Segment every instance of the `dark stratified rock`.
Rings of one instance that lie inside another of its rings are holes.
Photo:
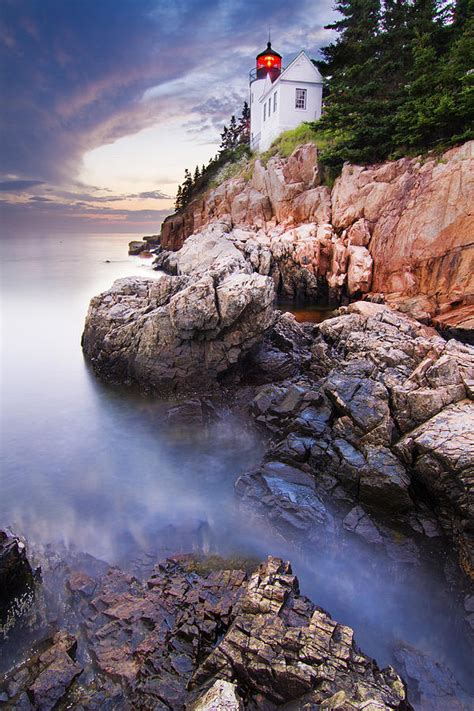
[[[291,702],[294,709],[321,708],[364,709],[370,708],[393,709],[409,709],[404,683],[391,667],[381,670],[358,650],[354,643],[352,630],[333,621],[327,613],[299,595],[298,583],[288,564],[270,557],[249,580],[245,593],[236,605],[235,616],[222,640],[199,666],[191,679],[190,686],[192,690],[209,684],[216,675],[227,681],[234,681],[262,706],[268,701],[278,706]]]
[[[75,661],[77,645],[76,637],[61,629],[52,639],[42,645],[42,651],[29,657],[27,661],[7,675],[4,686],[6,699],[5,708],[12,709],[34,709],[38,711],[50,711],[58,707],[59,703],[66,699],[75,679],[82,673],[83,667]]]
[[[3,626],[13,620],[17,614],[20,614],[27,604],[32,600],[34,592],[34,573],[27,558],[25,544],[18,538],[4,531],[0,531],[0,635]]]
[[[114,567],[96,581],[94,592],[87,577],[78,572],[69,578],[67,589],[73,590],[66,604],[66,622],[81,629],[76,663],[76,638],[65,630],[47,642],[45,649],[8,674],[1,692],[6,696],[8,709],[36,709],[73,708],[93,710],[138,709],[185,711],[237,711],[261,709],[271,710],[283,705],[288,709],[339,708],[348,710],[377,709],[405,711],[411,710],[404,683],[391,666],[382,670],[356,647],[351,629],[332,620],[329,614],[299,594],[298,583],[288,563],[271,557],[252,574],[214,561],[183,556],[158,565],[145,584]]]
[[[406,678],[410,678],[418,692],[416,700],[416,709],[420,711],[467,711],[472,710],[472,698],[468,696],[452,673],[442,662],[411,646],[401,644],[395,651],[395,659]]]
[[[277,529],[288,534],[303,534],[307,537],[316,534],[317,529],[321,527],[328,528],[332,527],[332,518],[316,492],[315,480],[312,475],[278,461],[268,462],[258,469],[240,476],[235,485],[236,492],[247,511],[250,518],[255,517],[261,519],[261,524],[269,523]]]

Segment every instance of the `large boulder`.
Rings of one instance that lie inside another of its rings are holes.
[[[429,493],[433,505],[438,512],[445,528],[449,531],[460,547],[460,558],[466,572],[474,579],[474,499],[473,495],[474,473],[474,402],[465,398],[445,408],[401,439],[396,448],[406,463],[412,467],[417,479]]]
[[[229,275],[224,271],[222,275],[209,273],[194,279],[183,276],[164,276],[158,280],[143,278],[127,278],[116,281],[111,289],[92,299],[86,320],[82,341],[84,353],[99,376],[113,382],[139,383],[146,388],[158,390],[162,392],[197,388],[202,390],[210,386],[260,340],[264,332],[274,321],[274,287],[271,279],[257,274],[235,273]]]

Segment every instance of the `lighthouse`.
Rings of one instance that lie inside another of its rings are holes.
[[[295,128],[304,121],[314,121],[320,118],[322,106],[322,78],[315,64],[302,49],[286,68],[282,68],[282,56],[273,49],[269,40],[265,50],[257,54],[255,68],[251,70],[249,75],[250,91],[250,142],[252,150],[263,151],[268,149],[273,141],[284,131]]]

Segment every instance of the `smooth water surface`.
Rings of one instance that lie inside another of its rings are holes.
[[[400,566],[383,554],[369,551],[355,540],[342,542],[329,532],[305,549],[253,529],[234,506],[233,484],[238,475],[259,462],[264,447],[252,425],[228,414],[209,427],[169,427],[166,423],[167,405],[156,398],[146,397],[122,387],[108,387],[97,381],[84,361],[79,343],[89,300],[119,277],[136,274],[158,278],[147,260],[127,256],[128,235],[23,237],[2,242],[2,358],[1,431],[3,456],[0,487],[0,525],[9,525],[33,542],[71,545],[110,562],[125,562],[146,555],[164,555],[188,550],[262,556],[272,553],[289,557],[302,583],[302,590],[341,621],[354,627],[359,645],[382,664],[392,663],[391,650],[396,642],[408,642],[449,665],[465,686],[469,684],[470,658],[459,607],[443,579],[439,559],[427,558],[420,567]]]

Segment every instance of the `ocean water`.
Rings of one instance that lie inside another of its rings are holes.
[[[134,235],[55,235],[47,236],[21,236],[0,242],[2,303],[1,408],[0,526],[9,526],[33,542],[71,546],[113,563],[127,564],[145,557],[193,550],[264,557],[268,552],[290,558],[303,591],[340,621],[352,626],[362,649],[382,664],[393,663],[392,647],[401,642],[412,645],[447,665],[464,687],[472,686],[470,648],[458,601],[442,575],[442,564],[450,558],[441,545],[417,566],[398,565],[382,552],[376,554],[357,542],[342,542],[328,530],[309,545],[291,544],[253,528],[235,505],[232,486],[237,476],[258,463],[263,451],[262,437],[251,423],[228,413],[209,427],[167,425],[167,404],[156,397],[147,397],[124,387],[110,387],[97,381],[82,356],[80,338],[90,297],[109,287],[116,278],[134,274],[155,277],[148,260],[127,256],[127,243]]]

